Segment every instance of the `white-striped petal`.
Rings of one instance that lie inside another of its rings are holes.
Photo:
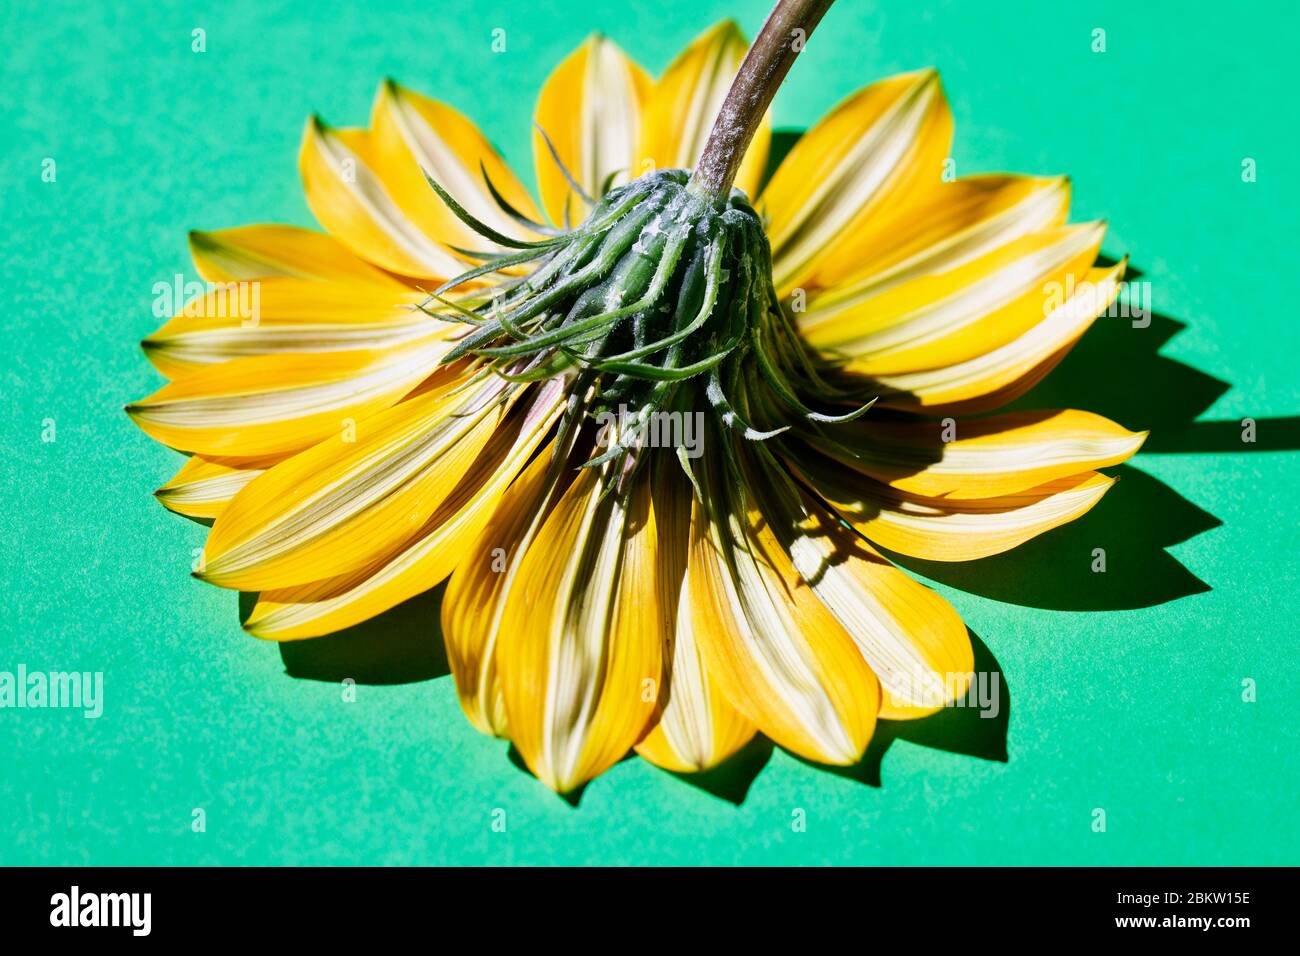
[[[861,224],[857,237],[860,249],[856,268],[824,289],[812,291],[801,321],[813,326],[821,321],[821,311],[840,312],[880,295],[894,287],[925,276],[946,273],[981,258],[1023,236],[1063,225],[1068,214],[1070,195],[1069,179],[991,175],[965,178],[933,186],[916,203],[900,203],[890,209],[890,215],[871,218]]]
[[[298,451],[332,434],[344,435],[362,419],[394,403],[439,370],[437,365],[450,346],[440,335],[376,350],[257,355],[208,366],[174,381],[149,397],[127,407],[127,411],[143,431],[171,447],[210,456],[257,457]]]
[[[505,427],[499,428],[460,481],[410,544],[357,571],[304,586],[264,592],[243,626],[257,637],[278,640],[293,640],[327,634],[363,621],[437,584],[449,575],[472,546],[500,503],[504,492],[537,449],[562,407],[562,392],[557,381],[544,386],[528,411],[516,411]]]
[[[875,380],[884,391],[880,400],[881,406],[909,409],[921,408],[930,413],[961,413],[995,408],[1024,393],[1050,371],[1099,315],[1106,310],[1118,294],[1124,262],[1109,269],[1092,269],[1071,295],[1029,331],[1009,343],[973,359],[945,367],[895,375],[879,375]]]
[[[535,170],[542,203],[551,220],[558,225],[567,222],[575,225],[586,218],[587,208],[566,179],[546,143],[548,138],[560,161],[588,196],[597,198],[606,181],[625,182],[639,174],[634,168],[643,107],[651,87],[651,78],[614,43],[601,35],[592,35],[551,73],[542,89],[535,110],[533,144]]]
[[[771,461],[763,478],[750,471],[774,539],[787,553],[800,579],[849,637],[880,682],[882,697],[881,718],[904,719],[931,713],[961,696],[970,684],[974,656],[966,627],[950,604],[889,562],[792,481]]]
[[[1065,477],[1022,491],[989,498],[967,499],[931,498],[904,493],[872,480],[818,456],[806,455],[792,465],[811,487],[841,517],[874,543],[902,554],[936,561],[969,561],[1005,552],[1047,531],[1080,517],[1094,506],[1114,481],[1094,471]]]
[[[950,365],[970,359],[1012,341],[1044,318],[1044,290],[1084,279],[1097,254],[1106,227],[1100,222],[1026,235],[952,272],[918,278],[847,308],[823,308],[800,324],[809,342],[826,352],[851,358],[848,368],[863,375],[882,375]]]
[[[229,290],[216,289],[186,304],[185,308],[142,343],[148,357],[162,373],[174,378],[204,367],[244,357],[292,353],[348,351],[392,348],[435,333],[449,334],[461,327],[432,317],[416,308],[427,298],[424,294],[398,286],[374,287],[290,278],[251,280],[252,292],[244,292],[238,307],[232,309]]]
[[[509,407],[505,400],[516,391],[495,379],[471,388],[436,391],[403,403],[361,423],[353,442],[339,435],[277,465],[248,485],[219,517],[205,546],[202,578],[221,586],[256,591],[290,587],[352,572],[412,542],[478,456]]]
[[[385,187],[376,170],[378,164],[366,130],[331,129],[316,117],[307,124],[300,153],[300,168],[309,205],[320,224],[360,256],[385,269],[407,276],[444,279],[460,274],[465,268],[459,259],[418,227]]]
[[[760,197],[770,216],[769,236],[772,246],[775,285],[782,294],[801,284],[826,285],[816,278],[819,272],[839,273],[856,264],[862,259],[855,247],[857,226],[877,213],[885,202],[905,202],[919,188],[940,178],[939,160],[948,153],[952,123],[936,72],[928,70],[883,80],[850,97],[814,127],[794,146]]]
[[[202,519],[215,518],[234,497],[250,482],[278,460],[276,459],[209,459],[196,455],[189,458],[176,475],[154,493],[156,498],[170,510],[190,517]]]
[[[809,439],[810,443],[843,466],[904,492],[925,497],[952,499],[989,498],[1017,493],[1057,479],[1122,463],[1137,452],[1148,433],[1131,432],[1101,416],[1078,410],[1020,412],[975,419],[892,422],[862,419],[827,430]],[[796,449],[790,460],[802,461],[807,450]]]
[[[654,714],[662,681],[663,651],[672,637],[656,555],[657,531],[648,482],[636,480],[626,494],[602,495],[603,484],[593,469],[583,469],[549,515],[519,566],[518,579],[507,600],[495,657],[512,741],[536,776],[557,792],[568,792],[613,765],[640,740]]]

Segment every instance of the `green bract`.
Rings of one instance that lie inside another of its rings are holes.
[[[778,301],[772,281],[771,253],[761,220],[743,193],[733,189],[726,200],[713,201],[690,190],[686,170],[654,171],[595,200],[585,223],[561,232],[523,218],[488,184],[499,205],[522,225],[548,238],[528,243],[502,235],[471,216],[437,183],[431,184],[456,215],[487,240],[521,251],[506,253],[466,253],[485,262],[435,289],[429,300],[444,307],[437,316],[474,326],[445,357],[444,363],[474,355],[510,381],[537,381],[558,376],[570,377],[568,428],[614,409],[631,410],[633,422],[644,422],[658,411],[711,410],[722,425],[758,441],[788,430],[790,421],[835,422],[853,418],[866,409],[855,389],[828,385],[829,370],[803,345]],[[635,446],[626,436],[607,436],[588,466],[626,456]],[[491,286],[452,303],[445,294],[482,276],[491,278]],[[846,403],[861,406],[846,414],[829,414],[816,408]]]

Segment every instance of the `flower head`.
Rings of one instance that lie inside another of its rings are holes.
[[[538,778],[564,792],[600,774],[632,749],[669,770],[699,771],[725,760],[758,732],[812,760],[843,765],[860,759],[878,720],[923,717],[964,695],[974,664],[968,632],[951,606],[876,550],[951,562],[996,554],[1087,512],[1112,482],[1095,470],[1127,459],[1144,438],[1095,415],[1072,410],[970,417],[1016,398],[1046,374],[1115,296],[1123,267],[1093,268],[1104,226],[1067,224],[1066,181],[993,175],[943,181],[952,123],[933,71],[890,78],[851,96],[802,138],[760,190],[769,137],[764,123],[726,171],[727,190],[703,188],[691,173],[746,47],[733,24],[721,24],[693,43],[656,83],[607,40],[593,37],[551,75],[537,107],[538,205],[467,118],[392,82],[382,84],[368,130],[339,130],[309,122],[300,161],[309,201],[327,234],[269,225],[192,236],[196,265],[208,281],[258,283],[257,318],[214,307],[220,286],[145,341],[148,356],[171,383],[127,410],[148,434],[193,456],[158,495],[169,509],[214,520],[197,576],[219,586],[261,592],[245,628],[270,640],[309,638],[358,623],[449,578],[441,623],[461,703],[477,728],[510,738]]]

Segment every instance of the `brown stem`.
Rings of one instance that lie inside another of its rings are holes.
[[[776,91],[833,0],[778,0],[745,57],[722,105],[702,154],[689,182],[691,191],[717,200],[727,196],[744,155]]]

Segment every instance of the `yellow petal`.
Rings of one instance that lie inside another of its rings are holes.
[[[382,165],[367,130],[335,130],[315,118],[307,123],[298,160],[308,203],[317,220],[357,255],[378,266],[406,276],[445,279],[466,271],[460,260],[421,229],[400,206],[375,171]]]
[[[796,485],[771,460],[764,476],[752,471],[748,476],[761,497],[761,508],[773,538],[790,557],[792,567],[834,621],[838,623],[879,680],[881,692],[880,718],[907,719],[932,713],[966,693],[972,677],[973,653],[967,629],[954,609],[942,597],[917,582],[880,555],[814,499]]]
[[[602,483],[593,469],[583,469],[543,524],[519,566],[518,578],[506,602],[497,649],[497,665],[512,741],[533,773],[558,793],[570,791],[614,764],[638,742],[655,712],[671,618],[656,559],[656,525],[647,480],[634,481],[628,494],[601,495]]]
[[[675,772],[698,772],[714,767],[743,747],[755,734],[757,728],[731,705],[705,666],[692,626],[688,566],[693,491],[674,460],[660,459],[656,464],[654,502],[659,534],[658,556],[667,592],[678,594],[675,607],[665,608],[675,612],[672,646],[666,650],[670,664],[658,722],[636,748],[638,754],[660,767]]]
[[[859,237],[861,229],[874,217],[916,202],[916,195],[939,180],[952,137],[952,120],[935,71],[927,70],[882,80],[851,96],[801,138],[781,164],[760,198],[770,218],[769,230],[777,289],[783,296],[795,287],[827,287],[860,270],[868,240]]]
[[[239,491],[279,459],[210,459],[196,455],[189,458],[173,478],[155,492],[155,496],[168,509],[192,518],[207,519],[215,518]]]
[[[484,733],[506,736],[507,720],[497,672],[496,651],[505,601],[518,577],[518,567],[557,498],[550,450],[543,450],[505,492],[497,508],[472,545],[457,554],[455,569],[443,600],[441,618],[448,659],[463,710],[473,725]]]
[[[382,84],[373,106],[370,139],[376,172],[400,209],[425,233],[448,247],[478,250],[499,248],[462,223],[429,185],[425,175],[434,179],[475,217],[503,234],[527,238],[518,224],[501,209],[488,191],[483,175],[484,168],[498,192],[521,214],[536,221],[538,214],[530,196],[485,137],[471,121],[451,107],[401,87],[390,80]]]
[[[613,42],[597,34],[590,37],[552,72],[542,89],[535,111],[535,124],[544,131],[565,167],[587,195],[596,198],[609,176],[614,175],[616,183],[633,178],[640,172],[634,169],[643,106],[653,83],[649,76]],[[554,224],[577,224],[586,218],[587,206],[571,189],[540,134],[534,129],[533,146],[536,177],[543,206]]]
[[[435,335],[386,349],[251,356],[204,368],[175,381],[126,409],[138,426],[152,437],[174,448],[213,456],[257,457],[298,451],[330,435],[345,435],[362,419],[393,404],[431,374],[449,346]]]
[[[989,253],[1022,236],[1064,225],[1068,214],[1070,195],[1069,181],[1064,177],[1039,178],[1008,175],[984,175],[943,182],[919,193],[914,202],[893,204],[888,215],[875,216],[860,224],[857,234],[861,259],[854,273],[837,278],[827,290],[811,294],[803,320],[813,323],[822,308],[844,308],[878,295],[894,286],[922,276],[947,272]]]
[[[946,366],[978,357],[1017,338],[1045,317],[1044,290],[1083,280],[1096,257],[1105,230],[1102,223],[1057,228],[1024,236],[949,272],[916,278],[844,308],[823,307],[800,324],[808,341],[827,353],[852,358],[847,367],[858,374],[878,376]]]
[[[883,390],[881,406],[922,410],[936,414],[961,414],[994,408],[1013,400],[1042,379],[1060,360],[1100,314],[1116,299],[1124,266],[1122,262],[1109,269],[1090,269],[1085,280],[1040,322],[1015,340],[973,359],[937,369],[875,377],[875,381]]]
[[[501,400],[513,392],[495,380],[472,388],[437,391],[410,400],[361,422],[352,441],[341,435],[324,441],[274,467],[248,485],[219,516],[205,545],[201,578],[219,586],[259,591],[291,587],[359,570],[413,542],[481,452],[508,408]]]
[[[757,732],[755,724],[733,707],[707,668],[692,629],[688,585],[684,579],[681,602],[677,611],[677,627],[671,662],[672,673],[668,687],[669,696],[658,722],[636,748],[637,752],[656,766],[675,772],[691,773],[707,770],[723,762],[745,746]]]
[[[1078,410],[1015,412],[981,419],[955,421],[948,435],[948,424],[940,421],[877,422],[864,419],[840,425],[809,441],[839,463],[904,492],[925,497],[958,499],[989,498],[1018,493],[1057,479],[1122,463],[1138,451],[1148,433],[1133,433],[1101,416]]]
[[[771,739],[795,753],[823,763],[847,765],[859,760],[872,735],[879,703],[879,683],[850,636],[807,586],[740,481],[725,481],[715,462],[697,468],[706,502],[696,504],[689,568],[692,627],[708,671],[733,705]]]
[[[833,507],[838,515],[875,543],[901,554],[937,561],[969,561],[1007,551],[1036,536],[1082,516],[1098,502],[1114,481],[1094,471],[1056,479],[1031,489],[991,498],[967,499],[928,498],[904,493],[863,477],[823,458],[807,456],[792,464],[817,494]]]
[[[183,310],[142,343],[149,358],[158,370],[172,379],[201,368],[244,357],[293,353],[387,349],[438,332],[451,333],[457,326],[433,318],[415,307],[426,298],[422,293],[398,285],[366,286],[292,278],[276,278],[250,281],[250,289],[233,293],[221,287],[187,303]]]
[[[218,283],[276,277],[358,282],[367,285],[403,287],[401,281],[358,257],[332,236],[294,226],[269,224],[247,226],[211,232],[192,231],[189,236],[192,257],[199,274],[209,282]]]
[[[559,383],[547,383],[530,409],[513,413],[507,427],[499,428],[468,471],[410,544],[357,571],[304,586],[262,592],[244,627],[257,637],[283,641],[319,636],[362,622],[436,585],[450,574],[476,540],[513,479],[539,445],[562,408]]]
[[[656,168],[694,168],[702,152],[722,103],[749,46],[735,21],[726,20],[707,30],[676,58],[653,88],[644,109],[637,174]],[[765,117],[756,133],[736,176],[735,185],[752,198],[756,195],[766,163],[770,140],[770,117]]]

